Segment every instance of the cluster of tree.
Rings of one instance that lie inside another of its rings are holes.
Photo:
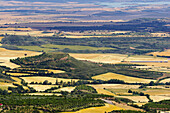
[[[24,89],[22,85],[16,84],[14,83],[12,84],[18,87],[10,87],[9,85],[8,90],[12,91],[12,92],[8,94],[14,93],[18,93],[16,94],[23,93],[35,93],[36,91],[34,88],[30,87],[27,88],[29,89]]]
[[[90,93],[97,93],[96,89],[93,88],[93,87],[85,85],[80,85],[76,87],[73,92],[73,93],[77,92],[76,93],[84,92],[84,90],[87,94],[87,92]]]
[[[169,30],[170,29],[166,26],[164,26],[168,23],[162,21],[156,20],[152,21],[154,20],[149,21],[141,20],[137,21],[139,22],[131,20],[133,21],[125,22],[107,23],[106,25],[104,24],[105,25],[95,26],[63,26],[47,27],[43,28],[46,29],[52,29],[64,31],[77,31],[94,30],[114,30],[131,31],[142,32],[149,31],[151,32],[164,31],[164,32]],[[124,15],[127,13],[123,12],[108,12],[110,11],[106,12],[98,13],[94,14],[95,15],[102,16],[111,14],[111,15],[115,14],[119,14]],[[151,30],[147,29],[149,28],[147,27],[152,28]],[[39,29],[43,29],[41,28],[43,27],[39,28]]]
[[[143,109],[145,109],[145,110],[150,112],[153,111],[161,110],[162,111],[169,111],[170,109],[170,100],[163,100],[159,102],[151,102],[144,105],[143,104]]]
[[[7,92],[9,91],[5,90],[0,89],[0,95],[7,95],[9,93]]]
[[[13,109],[16,111],[18,107],[26,107],[26,106],[30,108],[30,109],[34,109],[31,107],[35,107],[33,108],[37,109],[50,112],[56,112],[73,111],[77,111],[77,110],[89,107],[102,106],[104,105],[104,102],[99,99],[89,98],[84,98],[86,97],[80,98],[76,98],[72,97],[62,98],[63,97],[50,96],[52,97],[48,96],[41,97],[35,98],[37,97],[21,96],[20,97],[14,96],[15,97],[7,96],[9,97],[2,100],[0,101],[4,104],[4,108],[6,106],[10,106],[9,111]]]
[[[135,101],[130,100],[130,99],[117,97],[113,100],[119,103],[133,103]]]
[[[6,80],[6,82],[10,80],[10,81],[14,81],[11,77],[7,76],[4,76],[6,75],[2,73],[11,69],[5,66],[0,66],[0,77],[2,80],[3,78],[5,82]]]
[[[58,96],[60,97],[54,95],[52,96],[38,96],[20,95],[7,95],[6,97],[2,97],[2,99],[0,95],[1,103],[3,103],[4,104],[3,109],[8,111],[12,111],[12,110],[16,111],[19,109],[22,111],[20,108],[24,108],[27,107],[31,109],[44,110],[42,111],[55,112],[72,111],[76,111],[82,109],[90,107],[102,106],[104,105],[104,101],[103,101],[98,98],[103,98],[112,97],[112,96],[100,94],[97,94],[97,91],[92,87],[84,85],[80,85],[75,88],[75,90],[70,93],[66,91],[61,91],[62,96]],[[53,89],[55,89],[54,87]],[[81,94],[80,92],[81,90]]]
[[[20,49],[16,46],[21,46],[25,45],[30,46],[40,46],[44,44],[64,45],[78,45],[82,46],[101,47],[108,47],[112,49],[98,50],[88,50],[90,49],[84,50],[73,50],[68,48],[62,49],[58,49],[54,51],[60,51],[72,53],[109,53],[134,54],[143,54],[155,51],[160,51],[164,49],[165,48],[169,47],[168,43],[166,42],[170,42],[169,37],[125,37],[104,38],[85,38],[81,39],[77,38],[72,39],[68,38],[56,37],[39,37],[21,36],[7,36],[1,40],[4,47],[10,49],[16,48]],[[135,49],[131,49],[128,47],[135,47]]]

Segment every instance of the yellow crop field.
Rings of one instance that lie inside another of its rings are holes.
[[[27,93],[24,95],[55,95],[60,96],[62,94],[54,93]]]
[[[27,54],[27,56],[33,56],[41,54],[41,52],[26,51],[22,51],[16,50],[18,51],[14,50],[9,50],[2,48],[0,48],[0,62],[2,62],[1,65],[6,66],[11,68],[15,68],[19,67],[19,66],[15,64],[10,62],[10,59],[14,59],[18,57],[25,57],[25,54]]]
[[[95,37],[100,38],[98,37],[106,38],[110,38],[114,36],[92,36],[94,35],[88,36],[82,36],[72,35],[74,36],[70,35],[64,35],[66,36],[62,36],[60,37],[73,38],[91,38]]]
[[[162,52],[152,52],[147,54],[151,54],[155,56],[157,55],[162,56],[170,56],[170,49],[168,49]]]
[[[154,102],[158,102],[162,100],[170,100],[170,96],[166,95],[161,95],[163,96],[150,96],[150,97]]]
[[[141,86],[139,85],[134,85],[120,84],[99,84],[97,85],[90,85],[93,87],[97,88],[101,88],[104,89],[102,88],[109,89],[137,89]]]
[[[3,38],[5,37],[0,37],[0,42]]]
[[[116,96],[122,98],[126,98],[134,101],[138,103],[147,103],[149,101],[147,97],[145,96]]]
[[[140,55],[132,55],[130,56],[124,60],[127,61],[158,61],[162,60],[165,61],[163,60],[167,61],[167,58],[156,57],[152,56]]]
[[[168,78],[166,79],[159,81],[162,83],[170,82],[170,78]]]
[[[84,109],[74,112],[60,112],[63,113],[101,113],[110,112],[114,110],[125,110],[122,108],[118,107],[114,105],[109,104],[105,104],[105,106],[97,107],[92,107]]]
[[[7,72],[6,74],[13,76],[18,76],[25,75],[29,75],[31,74],[21,73],[13,73]]]
[[[59,70],[48,69],[49,72],[58,73],[65,73],[65,71]]]
[[[132,103],[139,106],[140,107],[146,104],[147,103]]]
[[[167,58],[156,57],[154,56],[139,55],[133,55],[129,57],[123,60],[128,62],[126,63],[134,64],[138,64],[150,66],[165,67],[170,67],[170,62],[166,63],[160,63],[148,62],[150,63],[144,62],[135,62],[131,63],[130,61],[167,61]]]
[[[103,94],[101,93],[115,96],[118,95],[133,95],[131,93],[127,93],[129,89],[137,89],[141,86],[139,85],[132,85],[118,84],[100,84],[96,85],[89,85],[95,88],[98,92],[98,93]]]
[[[104,89],[104,87],[99,87],[103,85],[89,85],[95,88],[96,90],[99,94],[106,94],[107,95],[117,96],[115,94],[107,90]],[[104,84],[103,84],[104,85]]]
[[[92,77],[93,79],[102,80],[106,80],[115,79],[122,80],[129,83],[149,83],[150,81],[154,81],[156,80],[149,79],[145,79],[133,77],[131,77],[119,74],[111,73],[105,73],[107,74],[103,74]]]
[[[29,84],[28,86],[32,87],[37,91],[45,91],[46,89],[50,89],[52,87],[58,87],[58,85],[33,85]]]
[[[9,85],[11,87],[17,87],[15,86],[11,83],[8,83],[0,82],[0,89],[4,90],[8,90]]]
[[[74,87],[65,87],[55,90],[52,91],[55,92],[66,91],[70,92],[74,90],[76,88]]]
[[[20,79],[17,77],[10,77],[17,82],[14,83],[21,84],[21,79]]]
[[[86,60],[94,62],[109,63],[119,63],[129,55],[119,54],[82,54],[70,53],[71,56],[79,60]]]
[[[58,80],[58,82],[63,81],[63,82],[67,82],[70,81],[68,82],[74,81],[78,81],[78,79],[69,79],[59,78],[45,77],[38,76],[34,77],[20,77],[23,79],[27,82],[29,83],[34,82],[39,82],[37,83],[41,82],[45,82],[43,81],[48,80],[48,82],[52,82],[50,83],[55,84],[56,80]]]
[[[25,31],[29,31],[33,29],[29,28],[15,28],[10,27],[6,28],[0,28],[1,31],[11,31],[18,30]]]
[[[167,89],[148,89],[144,91],[142,91],[143,93],[148,94],[153,96],[160,95],[169,95],[170,97],[170,89],[169,88]]]

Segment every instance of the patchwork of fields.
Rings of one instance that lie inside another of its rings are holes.
[[[152,81],[156,81],[151,79],[146,79],[134,77],[131,77],[119,74],[113,73],[105,73],[107,74],[103,74],[92,77],[93,79],[102,80],[106,80],[115,79],[122,80],[128,83],[148,83]]]
[[[25,57],[25,53],[27,56],[33,56],[41,54],[41,52],[26,51],[19,51],[13,50],[9,50],[2,48],[0,48],[0,62],[3,62],[1,63],[0,64],[1,65],[2,65],[12,68],[20,67],[19,66],[10,62],[10,59],[14,59],[18,57]]]
[[[70,81],[68,82],[75,81],[75,82],[79,80],[77,79],[69,79],[59,78],[45,77],[37,76],[35,77],[20,77],[23,79],[27,82],[29,83],[34,82],[38,82],[38,83],[42,82],[42,83],[46,80],[48,80],[48,82],[52,82],[50,83],[55,84],[56,83],[56,79],[59,83],[61,81],[66,82]]]
[[[109,112],[115,110],[123,110],[123,108],[118,107],[114,105],[109,104],[105,104],[105,106],[99,107],[92,107],[81,110],[74,112],[59,112],[62,113],[100,113]]]

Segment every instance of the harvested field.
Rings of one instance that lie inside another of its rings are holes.
[[[107,74],[103,74],[92,77],[93,79],[102,80],[106,80],[115,79],[122,80],[128,83],[149,83],[150,81],[154,81],[156,80],[148,79],[144,79],[135,77],[131,77],[119,74],[111,73],[105,73]]]
[[[169,88],[167,89],[147,89],[146,91],[142,91],[143,93],[148,94],[153,96],[164,95],[169,95],[170,97],[170,89]]]
[[[11,87],[17,87],[15,86],[11,83],[8,83],[0,82],[0,89],[4,90],[8,90],[9,85]]]
[[[168,79],[161,80],[160,83],[163,83],[170,82],[170,78],[166,78]]]
[[[50,83],[55,84],[56,80],[58,80],[58,82],[62,81],[65,82],[71,81],[69,82],[74,81],[78,81],[78,79],[69,79],[59,78],[45,77],[38,76],[34,77],[20,77],[23,79],[27,82],[29,83],[34,82],[39,82],[37,83],[41,82],[45,82],[43,81],[48,80],[48,82],[52,82]]]
[[[60,96],[61,94],[54,93],[56,94],[52,93],[27,93],[24,95],[55,95]]]
[[[16,68],[20,66],[10,62],[10,59],[14,59],[18,57],[25,57],[25,54],[27,54],[27,56],[33,56],[41,54],[40,52],[25,51],[8,50],[3,48],[0,48],[0,62],[4,62],[2,63],[0,63],[0,65],[6,66],[12,68]]]
[[[134,101],[138,103],[147,103],[149,101],[146,96],[116,96],[122,98],[126,98]]]
[[[150,96],[150,97],[154,102],[158,102],[162,100],[170,100],[170,96],[165,96],[167,95],[163,96]]]
[[[56,70],[48,69],[49,72],[52,72],[56,74],[57,73],[65,73],[65,71],[60,70]]]
[[[74,87],[65,87],[55,90],[52,91],[55,92],[66,91],[70,92],[74,90],[76,88]]]
[[[127,93],[129,89],[137,89],[141,86],[139,85],[130,85],[116,84],[101,84],[97,85],[90,85],[93,87],[98,91],[98,93],[108,94],[113,95],[133,95],[131,93]]]
[[[147,54],[149,55],[158,56],[156,55],[163,56],[170,56],[170,49],[168,49],[162,52],[153,52]]]
[[[52,87],[58,87],[58,85],[31,85],[29,84],[28,86],[32,87],[37,91],[45,91],[46,89],[50,89]]]
[[[126,110],[130,110],[143,111],[142,109],[137,108],[127,105],[124,103],[120,103],[113,101],[112,101],[116,106],[122,108]]]
[[[140,55],[131,55],[131,56],[125,59],[125,61],[167,61],[167,58],[156,57],[152,56]]]
[[[0,37],[0,42],[3,38],[5,37]]]
[[[70,53],[71,56],[79,60],[86,60],[94,62],[109,63],[119,63],[129,55],[117,54],[78,54]]]
[[[21,76],[24,75],[22,76],[29,75],[31,74],[21,73],[12,73],[8,72],[5,74],[9,75],[18,77],[16,76]]]
[[[97,107],[92,107],[84,109],[74,112],[60,112],[63,113],[100,113],[109,112],[115,110],[125,110],[122,108],[118,107],[114,105],[109,104],[105,104],[105,106]]]
[[[125,62],[123,63],[137,64],[150,66],[163,67],[170,67],[170,62],[166,63],[162,63],[148,62],[149,63],[145,62],[129,62],[132,61],[167,61],[167,58],[156,57],[154,56],[139,55],[134,55],[129,57],[123,60],[127,62]]]
[[[5,82],[12,83],[14,81],[11,80],[0,78],[0,82]]]
[[[17,77],[11,77],[12,79],[16,81],[16,82],[13,83],[21,84],[21,79],[20,79]]]
[[[103,88],[110,89],[108,88],[113,89],[137,89],[141,86],[139,85],[133,85],[119,84],[99,84],[97,85],[90,85],[93,87],[99,88]]]

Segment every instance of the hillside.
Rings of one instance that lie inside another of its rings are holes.
[[[13,70],[12,73],[21,73],[25,71],[25,69],[29,70],[30,71],[37,71],[40,73],[36,74],[31,74],[31,76],[49,76],[67,78],[86,79],[91,79],[92,76],[103,74],[109,72],[111,72],[125,75],[126,76],[130,76],[134,77],[151,79],[155,79],[162,76],[164,74],[159,72],[148,71],[132,68],[133,64],[115,64],[117,65],[111,64],[93,63],[94,62],[82,61],[78,60],[72,57],[68,54],[59,52],[55,52],[47,53],[44,52],[43,54],[36,56],[29,57],[23,58],[19,58],[11,60],[10,61],[16,64],[21,66],[21,70],[20,68],[16,69]],[[65,73],[60,73],[56,74],[52,73],[45,72],[47,71],[42,72],[42,69],[46,69],[61,70],[65,71]],[[29,73],[27,72],[26,72],[27,74]]]
[[[7,82],[12,81],[14,80],[12,79],[8,76],[6,76],[1,72],[6,71],[10,69],[4,66],[0,66],[0,82],[5,82],[9,81]]]
[[[90,79],[91,76],[98,74],[108,72],[102,67],[101,67],[97,64],[89,62],[81,61],[77,60],[69,55],[70,54],[60,53],[44,53],[38,56],[29,57],[23,58],[18,58],[10,61],[17,64],[21,66],[21,67],[28,68],[32,68],[49,69],[53,69],[57,70],[57,69],[66,71],[68,73],[59,74],[55,76],[65,77],[69,78],[69,77],[73,78]]]

